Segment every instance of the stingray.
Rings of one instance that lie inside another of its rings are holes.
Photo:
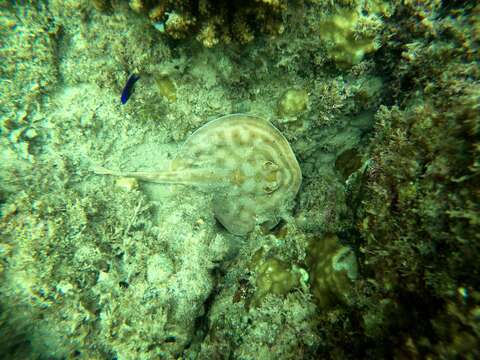
[[[96,168],[96,174],[131,177],[144,181],[167,184],[181,184],[193,186],[213,194],[213,211],[215,216],[228,231],[237,235],[244,235],[253,230],[256,224],[262,224],[272,229],[278,222],[286,204],[296,196],[302,180],[301,170],[294,154],[288,142],[278,129],[262,118],[245,114],[232,114],[210,121],[190,135],[175,158],[170,163],[166,170],[158,171],[128,172],[114,171],[103,168]]]

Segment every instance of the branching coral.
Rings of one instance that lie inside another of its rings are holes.
[[[282,14],[287,8],[286,1],[282,0],[217,1],[209,0],[173,0],[159,1],[131,0],[130,7],[137,12],[147,14],[149,18],[157,29],[175,39],[194,37],[206,47],[212,47],[220,43],[227,43],[236,42],[242,44],[250,42],[260,33],[272,35],[277,35],[283,32],[283,25]]]

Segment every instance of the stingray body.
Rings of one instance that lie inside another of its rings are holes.
[[[257,223],[266,225],[271,228],[278,223],[278,217],[287,202],[295,197],[299,189],[302,177],[299,165],[288,142],[276,128],[264,119],[246,114],[232,114],[211,121],[190,135],[166,171],[138,172],[119,172],[102,169],[95,171],[100,174],[132,177],[148,182],[191,185],[213,193],[214,214],[230,233],[244,235],[251,231]]]

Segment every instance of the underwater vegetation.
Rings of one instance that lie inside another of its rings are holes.
[[[257,1],[56,0],[0,3],[0,298],[0,358],[26,359],[477,359],[480,355],[480,5],[475,2],[349,0]],[[127,103],[119,101],[130,73],[141,77]],[[246,144],[244,131],[263,136]],[[190,184],[162,184],[168,174],[174,180]],[[144,181],[153,171],[159,184]],[[248,188],[246,177],[259,186]]]
[[[479,152],[480,119],[478,114],[480,90],[478,60],[479,31],[478,4],[466,8],[444,7],[424,7],[420,13],[415,6],[406,6],[400,9],[400,26],[406,30],[393,36],[383,51],[398,51],[398,43],[405,43],[399,62],[386,64],[385,70],[392,74],[393,92],[396,100],[393,106],[382,106],[376,114],[375,132],[368,153],[369,163],[361,177],[362,199],[355,211],[356,227],[361,237],[360,248],[363,258],[363,272],[372,280],[369,285],[377,294],[374,307],[389,312],[390,321],[374,321],[387,329],[388,341],[396,344],[395,354],[413,357],[428,353],[432,356],[445,358],[478,356],[479,266],[480,249],[479,242],[480,233]],[[421,20],[420,16],[433,11],[438,13],[434,21]],[[377,330],[365,321],[367,335],[379,337]]]

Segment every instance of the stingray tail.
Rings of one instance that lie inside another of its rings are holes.
[[[118,172],[110,170],[106,168],[100,166],[96,166],[92,169],[95,174],[100,175],[109,175],[118,176],[122,176],[122,174]]]

